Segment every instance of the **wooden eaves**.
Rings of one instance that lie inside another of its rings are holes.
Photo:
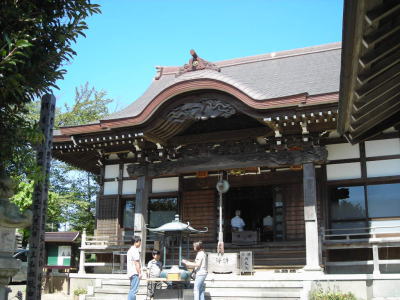
[[[343,36],[339,104],[338,132],[343,135],[353,144],[366,140],[393,126],[398,126],[400,122],[400,1],[366,0],[346,0],[344,4],[343,27]]]

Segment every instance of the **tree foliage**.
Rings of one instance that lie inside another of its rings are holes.
[[[47,230],[57,230],[65,223],[69,229],[80,231],[85,227],[90,234],[94,231],[95,217],[94,219],[96,195],[99,188],[95,175],[85,171],[81,171],[60,161],[53,160],[51,166],[49,182],[49,195],[47,225]],[[108,105],[113,101],[108,98],[105,91],[98,91],[87,83],[76,89],[75,100],[71,106],[66,105],[62,108],[56,108],[55,127],[59,127],[89,123],[105,117],[109,114]],[[30,168],[34,167],[34,150],[30,147],[26,156],[30,158],[16,174],[14,177],[15,181],[19,182],[16,193],[12,200],[15,203],[22,209],[29,208],[32,203],[32,197],[33,187],[29,177]],[[29,113],[25,117],[32,122],[38,121],[40,104],[39,100],[28,104]],[[27,237],[26,231],[23,238]]]
[[[60,0],[26,1],[4,0],[0,2],[0,125],[0,168],[5,169],[9,174],[24,163],[26,148],[37,142],[40,137],[37,133],[36,126],[25,117],[28,112],[26,104],[35,100],[56,86],[55,83],[58,79],[62,79],[66,71],[63,69],[63,65],[69,62],[76,53],[71,47],[87,28],[85,20],[88,16],[100,12],[99,5],[90,3],[90,0]]]
[[[102,90],[98,91],[93,87],[91,89],[87,81],[86,84],[75,89],[75,101],[72,107],[67,104],[64,105],[63,113],[57,114],[55,122],[55,127],[71,126],[83,124],[98,120],[105,116],[109,113],[108,106],[113,100],[106,98],[106,92]]]

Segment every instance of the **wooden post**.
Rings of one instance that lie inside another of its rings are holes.
[[[37,150],[37,163],[41,168],[41,178],[36,181],[34,189],[32,210],[33,216],[33,220],[31,228],[31,235],[29,241],[30,251],[29,249],[26,300],[32,300],[41,299],[42,276],[42,272],[44,264],[45,245],[44,240],[48,194],[48,180],[50,168],[51,158],[52,134],[54,122],[55,104],[56,100],[53,95],[45,94],[41,100],[41,108],[39,124],[43,139]]]
[[[303,182],[304,204],[305,235],[306,239],[306,265],[303,270],[312,271],[322,271],[322,268],[320,266],[320,250],[318,230],[318,224],[316,208],[316,181],[314,163],[304,163],[303,166]]]
[[[379,252],[378,245],[374,244],[372,247],[373,253],[373,274],[380,274],[379,261]]]
[[[135,206],[135,212],[134,227],[135,235],[140,236],[142,241],[141,250],[141,262],[143,266],[144,264],[146,245],[146,236],[147,238],[146,229],[146,225],[148,220],[147,215],[148,217],[148,200],[150,191],[151,183],[151,179],[147,176],[140,176],[137,180],[137,184]]]
[[[84,229],[82,234],[81,243],[80,255],[79,266],[78,274],[86,274],[85,269],[85,251],[83,250],[86,244],[86,229]]]

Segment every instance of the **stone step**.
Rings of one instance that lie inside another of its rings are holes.
[[[302,282],[294,280],[292,281],[268,281],[264,280],[240,281],[231,280],[227,279],[228,280],[206,280],[206,287],[209,288],[302,288]],[[129,290],[129,284],[123,283],[117,285],[117,282],[109,283],[102,283],[102,288],[96,288],[96,291],[104,289],[105,290],[112,290],[116,289],[123,290]],[[139,289],[146,289],[146,284],[141,283]]]
[[[277,299],[281,300],[292,299],[300,299],[300,291],[279,291],[249,290],[240,290],[240,291],[232,289],[220,289],[218,290],[206,290],[207,299],[216,299],[220,300],[227,299],[247,299],[251,300],[260,299]],[[122,299],[126,300],[128,292],[124,293],[112,294],[97,294],[93,296],[86,296],[85,300],[100,300],[107,299],[118,300]],[[137,295],[137,300],[144,300],[146,297],[145,293],[140,293],[140,291]],[[171,298],[157,297],[159,299],[175,299]],[[166,290],[168,294],[169,293],[173,293],[175,292]],[[180,293],[176,291],[176,294]]]
[[[301,281],[295,280],[267,280],[242,278],[228,278],[225,280],[206,280],[206,289],[207,299],[229,300],[234,299],[247,299],[251,300],[262,299],[276,299],[280,300],[293,299],[300,299],[300,293],[303,286]],[[115,300],[126,299],[129,291],[129,280],[125,279],[110,279],[106,280],[102,280],[102,288],[95,288],[95,296],[86,296],[86,300],[99,300],[110,299]],[[146,281],[141,281],[137,297],[138,300],[145,300],[146,290]],[[158,298],[161,299],[176,299],[168,297],[167,293],[176,293],[172,290],[166,290],[162,293],[166,298]],[[189,290],[185,290],[186,295]]]

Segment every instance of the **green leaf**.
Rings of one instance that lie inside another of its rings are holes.
[[[32,44],[27,40],[18,40],[16,43],[16,47],[21,48],[32,46]]]

